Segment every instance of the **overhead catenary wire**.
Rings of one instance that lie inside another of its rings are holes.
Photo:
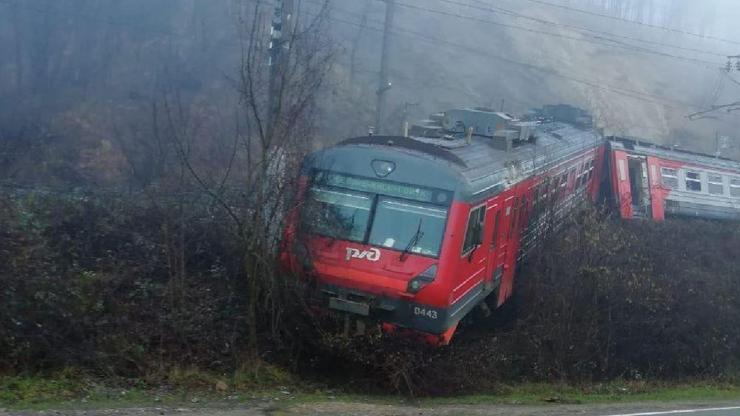
[[[544,74],[545,76],[563,79],[599,90],[606,91],[644,101],[676,108],[702,108],[698,105],[644,92],[617,87],[597,81],[579,78],[560,73],[552,69],[543,68],[529,63],[519,61],[492,53],[467,45],[435,37],[408,29],[396,27],[392,27],[391,33],[413,37],[435,45],[451,48],[457,51],[463,50],[476,55],[485,57],[509,64],[526,68]],[[328,19],[335,22],[360,27],[360,23],[335,17],[329,17]],[[365,25],[365,29],[380,32],[384,29]],[[354,15],[356,13],[343,11],[333,8],[332,10]],[[259,0],[249,0],[253,2],[259,2]],[[378,22],[369,18],[368,21]]]
[[[470,0],[483,6],[478,6],[457,0],[435,0],[441,3],[445,3],[493,13],[499,13],[511,16],[517,18],[536,22],[545,25],[568,29],[572,31],[592,33],[602,39],[613,40],[609,38],[617,38],[681,50],[697,53],[721,57],[727,57],[728,53],[720,53],[703,49],[689,47],[651,40],[638,37],[597,30],[581,26],[563,23],[527,15],[497,6],[493,6],[489,2],[482,0]]]
[[[704,105],[702,110],[686,115],[686,118],[692,121],[707,118],[717,118],[711,115],[723,110],[727,113],[731,113],[740,109],[740,101],[736,101],[731,103],[718,105],[717,102],[719,99],[720,94],[723,89],[725,80],[728,80],[736,85],[740,85],[740,81],[735,80],[728,72],[722,69],[719,69],[719,75],[720,77],[716,87],[711,97],[711,104],[707,105]]]
[[[721,74],[724,74],[725,79],[726,79],[735,84],[740,86],[740,81],[737,80],[732,77],[727,71],[720,69]]]
[[[609,38],[610,35],[647,43],[652,43],[696,52],[707,53],[711,55],[726,58],[726,54],[705,51],[697,49],[680,47],[627,36],[615,35],[586,28],[576,29],[576,26],[564,25],[554,22],[536,18],[530,18],[541,23],[565,27],[570,26],[572,31],[579,30],[579,34],[586,37],[579,37],[539,30],[507,23],[499,22],[474,16],[468,16],[456,13],[424,7],[395,0],[394,5],[410,9],[452,17],[514,29],[542,35],[595,44],[609,48],[613,48],[685,61],[704,66],[709,69],[713,70],[722,64],[718,62],[678,55],[646,48]],[[439,0],[437,1],[458,5],[462,5],[476,9],[495,12],[494,8],[478,8],[473,5],[453,0]],[[365,20],[366,16],[333,7],[333,10]],[[529,19],[529,17],[505,9],[497,8],[503,13]],[[595,33],[591,35],[582,33],[583,31]],[[260,1],[251,0],[255,3]],[[308,4],[313,1],[307,0]]]
[[[573,36],[530,28],[508,23],[499,22],[488,19],[424,7],[408,3],[397,1],[394,3],[400,7],[421,11],[472,21],[489,24],[551,37],[556,37],[581,42],[589,43],[636,52],[680,60],[705,65],[709,68],[713,69],[721,65],[721,63],[702,59],[683,56],[673,54],[624,43],[619,41],[601,36],[582,34],[583,37]],[[726,56],[720,54],[717,56]]]
[[[709,97],[706,101],[704,106],[714,105],[717,101],[724,85],[724,78],[722,69],[718,69],[718,77],[714,87]]]
[[[716,36],[697,33],[682,29],[658,25],[610,15],[587,10],[568,5],[556,3],[544,0],[523,0],[529,2],[570,11],[591,16],[624,22],[645,27],[683,35],[693,37],[721,42],[737,45],[740,45],[740,41],[720,37]]]
[[[501,56],[466,45],[431,36],[404,28],[392,27],[391,34],[410,36],[437,45],[442,45],[459,50],[463,50],[516,66],[524,67],[551,77],[563,79],[599,90],[606,91],[638,100],[675,107],[690,108],[701,108],[697,105],[669,98],[634,90],[611,86],[602,82],[578,78],[560,73],[554,70],[540,67],[529,63],[517,61],[513,59]],[[80,13],[66,13],[55,10],[43,10],[29,6],[23,4],[22,8],[40,13],[63,15],[75,15],[105,24],[136,27],[153,33],[157,33],[163,36],[186,37],[188,35],[177,32],[150,28],[146,26],[129,22],[117,21],[113,19],[101,19]],[[329,16],[329,20],[358,27],[360,23]],[[259,0],[248,0],[253,3],[271,7],[272,4]],[[243,45],[221,42],[222,46],[233,47],[239,47]],[[381,31],[384,29],[368,26],[364,28],[376,31]],[[15,4],[8,0],[0,0],[0,4]],[[310,0],[305,1],[311,4]]]

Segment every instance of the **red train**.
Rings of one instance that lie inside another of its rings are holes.
[[[609,162],[612,167],[610,179],[613,199],[622,218],[651,218],[655,220],[663,220],[667,214],[725,220],[740,220],[740,162],[728,159],[675,149],[634,139],[610,138],[608,142],[609,147]]]
[[[438,114],[412,127],[405,137],[373,136],[350,139],[310,155],[303,163],[297,204],[286,226],[284,262],[294,271],[312,280],[321,306],[381,322],[386,330],[402,328],[418,331],[440,345],[449,342],[461,319],[486,298],[497,307],[511,296],[517,263],[545,232],[582,199],[596,199],[608,171],[621,214],[628,219],[641,213],[660,220],[665,213],[696,209],[696,201],[684,200],[684,184],[691,191],[694,170],[683,167],[696,166],[681,158],[660,156],[668,150],[619,139],[606,140],[593,128],[590,117],[581,110],[563,105],[545,107],[520,121],[507,114],[484,109],[454,110]],[[740,176],[739,164],[724,160],[723,191],[729,199],[737,197],[735,182]],[[713,179],[714,170],[701,170],[700,179]],[[734,213],[740,212],[740,199],[733,199]],[[678,185],[673,182],[665,182],[674,172]]]

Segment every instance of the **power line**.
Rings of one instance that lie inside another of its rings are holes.
[[[610,92],[643,101],[666,105],[673,107],[681,107],[698,108],[693,104],[638,91],[610,86],[599,82],[572,77],[555,71],[486,52],[466,45],[429,36],[422,33],[393,26],[391,33],[412,36],[436,45],[446,45],[457,50],[466,50],[471,53],[514,65],[524,67],[542,73],[546,76],[559,78],[600,90]],[[112,25],[117,25],[135,27],[165,36],[187,37],[186,34],[172,31],[155,29],[137,24],[109,19],[101,19],[80,13],[71,12],[65,14],[78,16],[90,20]],[[29,6],[21,6],[22,8],[44,14],[66,15],[58,10],[52,11],[45,9],[40,9]],[[361,26],[356,22],[333,18],[329,20],[354,26]],[[250,2],[261,5],[270,6],[270,4],[259,0],[250,0]],[[222,46],[235,47],[240,47],[242,45],[220,42]],[[0,4],[13,4],[8,0],[0,0]],[[382,29],[366,26],[371,30],[383,32]],[[353,12],[344,12],[351,14]]]
[[[705,107],[708,105],[714,105],[717,101],[724,85],[724,80],[723,71],[720,69],[718,69],[718,78],[715,84],[713,91],[706,102]]]
[[[740,86],[740,81],[735,80],[729,73],[723,70],[720,70],[721,74],[724,74],[728,80],[729,80],[733,83]]]
[[[401,7],[468,20],[483,23],[504,27],[552,37],[564,38],[565,39],[602,45],[603,46],[623,49],[631,51],[676,59],[710,66],[713,69],[722,64],[719,63],[700,59],[681,56],[633,45],[626,44],[613,39],[609,39],[599,36],[581,34],[590,38],[583,38],[539,30],[516,25],[504,23],[472,16],[468,16],[456,13],[433,9],[405,3],[397,2],[396,4]],[[718,55],[725,57],[727,55]]]
[[[482,0],[470,0],[474,2],[485,6],[485,7],[470,5],[472,4],[454,0],[437,0],[437,1],[483,11],[506,14],[516,18],[533,21],[541,24],[564,28],[581,33],[583,31],[592,33],[598,35],[635,41],[648,44],[704,54],[722,57],[726,57],[727,54],[718,53],[697,48],[693,48],[661,42],[630,36],[596,30],[581,26],[562,23],[526,15],[507,9],[491,5],[487,2]]]
[[[614,36],[649,43],[654,43],[663,46],[671,47],[709,54],[726,58],[728,55],[712,52],[708,52],[697,49],[680,47],[642,39],[596,31],[591,29],[568,25],[522,15],[512,11],[500,8],[484,8],[452,0],[437,0],[439,1],[495,13],[499,12],[517,17],[532,19],[541,23],[555,26],[568,27],[572,31],[578,30],[580,35],[587,36],[592,39],[571,36],[538,30],[521,26],[494,21],[473,16],[467,16],[455,13],[433,9],[396,1],[396,5],[411,9],[484,23],[540,34],[547,36],[563,38],[576,41],[597,44],[605,47],[622,49],[630,51],[677,59],[703,65],[713,69],[720,65],[716,62],[676,55],[650,49],[608,38],[607,36]],[[333,10],[362,19],[367,17],[354,12],[333,8]],[[593,32],[598,35],[587,35],[579,31]]]
[[[740,110],[740,100],[732,103],[720,105],[712,105],[709,109],[700,111],[690,114],[685,117],[692,121],[704,118],[710,118],[706,115],[708,114],[716,112],[723,110],[729,113]]]
[[[655,103],[677,108],[700,108],[699,106],[689,103],[673,99],[639,91],[615,87],[595,81],[578,78],[559,73],[551,69],[542,68],[528,63],[518,61],[474,48],[470,46],[430,36],[425,34],[402,28],[392,27],[392,33],[411,36],[433,44],[438,46],[443,45],[454,48],[455,51],[465,50],[478,56],[484,56],[499,61],[522,67],[542,73],[546,76],[559,78],[600,90],[610,92],[643,101]],[[328,20],[353,26],[360,27],[360,23],[333,17]],[[377,28],[370,26],[365,26],[366,29],[380,32],[384,29]]]
[[[686,30],[657,25],[643,22],[609,15],[590,11],[571,6],[551,2],[543,0],[525,0],[534,3],[549,6],[587,15],[609,19],[611,20],[625,22],[651,28],[675,33],[687,36],[695,37],[707,40],[712,40],[736,45],[740,45],[740,41],[733,40],[709,35],[700,34]]]
[[[551,69],[543,68],[527,63],[514,60],[474,48],[470,46],[434,37],[407,29],[394,27],[393,32],[398,35],[407,35],[420,39],[438,46],[442,45],[452,48],[456,51],[462,50],[466,50],[478,56],[484,56],[518,66],[522,66],[535,71],[540,72],[548,76],[561,78],[597,89],[611,92],[639,100],[666,105],[671,107],[692,108],[702,108],[697,105],[665,97],[639,91],[614,87],[600,82],[577,78],[559,73]],[[355,22],[332,17],[329,20],[353,26],[360,27],[360,23]],[[334,8],[333,10],[350,15],[358,16],[356,13]],[[368,26],[364,27],[377,32],[382,32],[383,29]],[[383,23],[373,19],[367,19],[371,21],[382,24]],[[249,0],[253,2],[259,2],[259,0]],[[312,0],[305,0],[310,3]]]

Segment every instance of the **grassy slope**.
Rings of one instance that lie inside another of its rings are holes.
[[[185,372],[171,378],[166,387],[151,388],[142,381],[133,382],[121,380],[102,383],[96,379],[69,373],[62,373],[49,377],[32,377],[28,376],[0,377],[0,408],[25,409],[115,408],[138,406],[229,406],[269,402],[273,405],[331,401],[386,403],[395,404],[408,402],[408,398],[396,396],[373,396],[348,393],[302,384],[298,381],[270,375],[260,381],[241,373],[231,377],[223,377],[195,372]],[[546,384],[522,384],[502,386],[492,394],[418,399],[413,402],[423,407],[450,404],[500,404],[595,403],[661,401],[725,400],[740,399],[740,384],[698,381],[689,383],[674,384],[643,382],[616,382],[578,386]],[[219,390],[215,384],[222,380],[227,388]]]

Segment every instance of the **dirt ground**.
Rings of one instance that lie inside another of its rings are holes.
[[[562,405],[530,406],[494,405],[481,404],[469,405],[449,405],[427,406],[358,403],[347,402],[300,403],[293,405],[267,402],[263,403],[236,407],[182,408],[139,408],[88,410],[66,410],[20,411],[0,410],[0,416],[166,416],[290,416],[307,415],[330,416],[447,416],[467,415],[480,416],[498,415],[517,416],[531,415],[536,416],[559,416],[586,415],[605,416],[609,415],[630,416],[653,414],[667,415],[688,413],[703,416],[731,416],[740,415],[740,402],[668,403],[653,402],[641,404]]]

